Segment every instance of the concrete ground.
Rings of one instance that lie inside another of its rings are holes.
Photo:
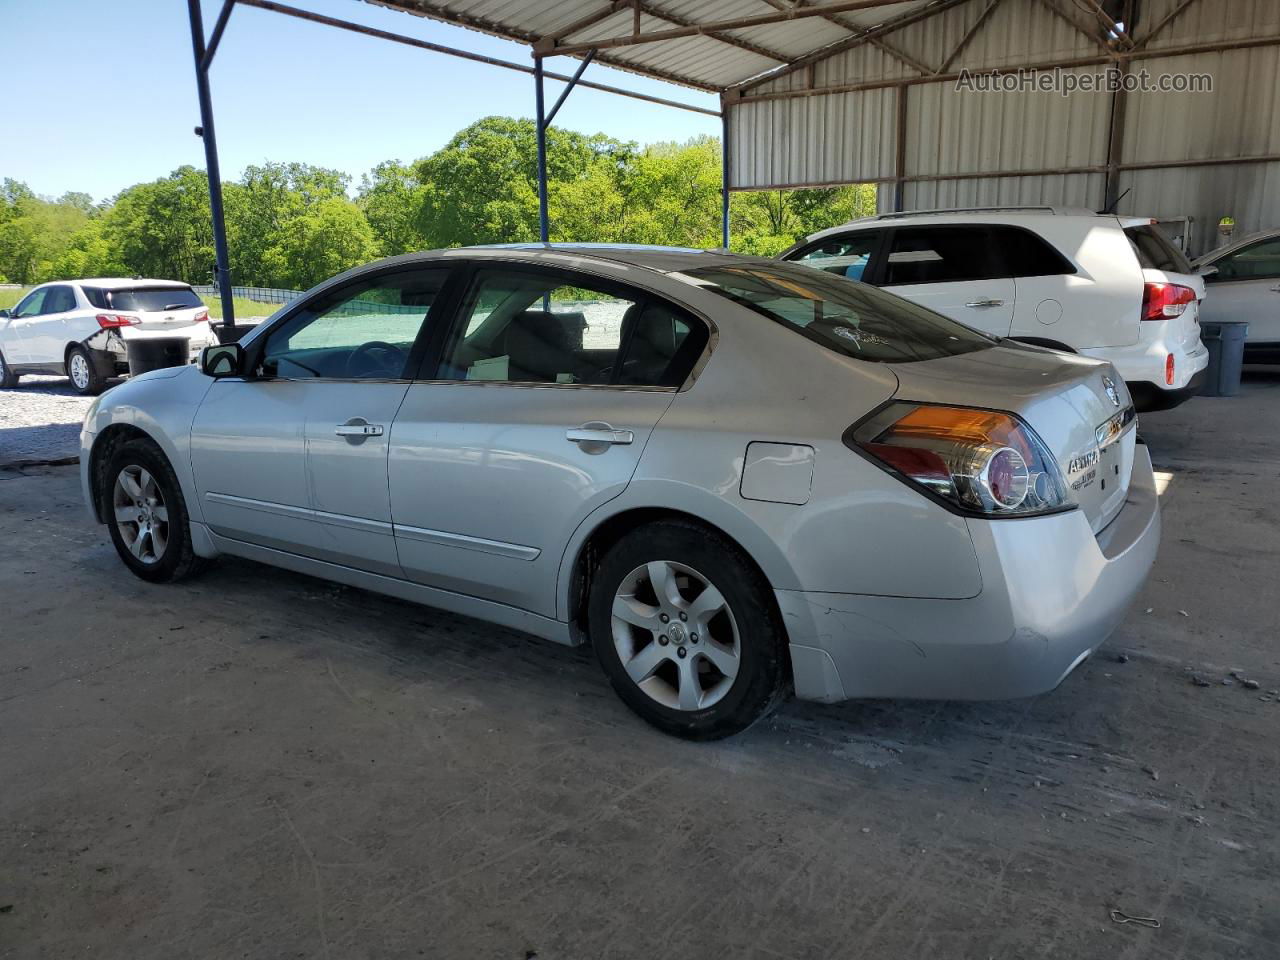
[[[1198,399],[1175,411],[1142,417],[1142,430],[1168,479],[1164,541],[1154,574],[1120,631],[1052,695],[995,704],[868,702],[827,707],[793,704],[737,740],[694,746],[655,734],[621,707],[589,655],[445,614],[243,562],[226,561],[187,586],[153,587],[130,576],[82,512],[74,467],[32,467],[0,474],[0,957],[199,958],[257,957],[666,958],[1271,958],[1280,943],[1280,697],[1276,577],[1280,556],[1276,478],[1280,461],[1280,371],[1254,373],[1239,399]],[[1111,920],[1111,908],[1160,921],[1159,929]]]

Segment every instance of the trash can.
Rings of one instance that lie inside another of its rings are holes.
[[[1240,387],[1244,347],[1249,325],[1248,321],[1201,322],[1201,339],[1209,351],[1209,362],[1206,371],[1206,380],[1200,393],[1204,396],[1236,396]]]
[[[166,338],[139,338],[126,340],[126,350],[130,376],[135,376],[152,370],[185,365],[189,363],[189,340],[184,337],[168,337]]]

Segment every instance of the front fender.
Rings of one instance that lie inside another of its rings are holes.
[[[191,426],[201,403],[213,382],[192,365],[153,371],[131,379],[103,394],[89,411],[83,428],[86,435],[82,456],[89,454],[111,426],[125,425],[141,431],[157,443],[169,461],[178,479],[191,519],[202,523],[203,518],[191,468],[190,445]],[[91,464],[84,462],[81,471],[88,471]]]

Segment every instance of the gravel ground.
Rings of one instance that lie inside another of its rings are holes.
[[[80,427],[93,398],[79,396],[65,377],[24,376],[16,389],[0,389],[0,467],[17,463],[61,461],[78,456]]]

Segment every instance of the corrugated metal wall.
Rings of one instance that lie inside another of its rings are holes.
[[[921,73],[874,45],[863,45],[746,91],[741,102],[729,102],[731,185],[738,189],[892,180],[897,174],[897,105],[900,88],[906,91],[903,204],[906,209],[1011,204],[1059,204],[1097,209],[1103,205],[1113,98],[1110,93],[980,93],[956,89],[955,80],[921,82]],[[1151,73],[1205,73],[1213,78],[1212,93],[1140,93],[1127,96],[1119,164],[1178,163],[1224,158],[1280,156],[1280,45],[1135,60],[1132,69]],[[1216,244],[1216,224],[1223,215],[1237,219],[1237,234],[1280,224],[1280,162],[1120,171],[1118,189],[1131,188],[1118,207],[1119,212],[1168,218],[1190,215],[1197,220],[1191,248],[1198,253]],[[1046,0],[1003,0],[947,69],[973,71],[1099,56],[1101,47],[1070,21],[1072,5]],[[1280,3],[1275,0],[1196,0],[1151,41],[1152,50],[1280,35]],[[974,0],[885,37],[894,49],[921,63],[940,68],[986,7],[988,0]],[[1135,36],[1139,39],[1177,7],[1180,0],[1143,0]],[[822,93],[825,88],[909,81],[909,84]],[[880,188],[881,208],[892,208],[895,191],[891,183]],[[1062,71],[1078,74],[1106,69],[1090,65]],[[982,174],[1017,172],[1035,175],[994,177]]]

